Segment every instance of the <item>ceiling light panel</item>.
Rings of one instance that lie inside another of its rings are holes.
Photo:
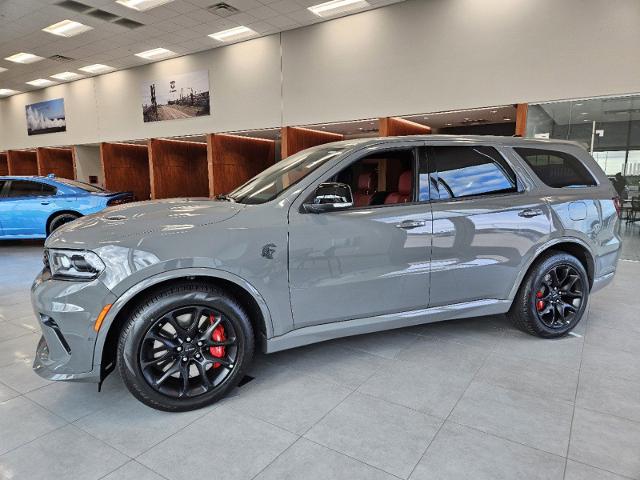
[[[95,64],[82,67],[77,69],[87,73],[94,74],[100,74],[110,72],[115,70],[115,68],[107,65],[99,64]]]
[[[39,78],[41,79],[37,79],[30,81],[26,82],[26,84],[37,87],[44,87],[49,86],[54,84],[55,82],[52,81],[47,79]]]
[[[0,97],[3,97],[12,95],[17,94],[22,92],[20,92],[15,90],[0,88]]]
[[[16,54],[15,54],[5,58],[5,60],[10,61],[15,63],[28,64],[40,61],[45,58],[29,53],[21,52]]]
[[[138,11],[145,11],[171,2],[174,0],[116,0],[116,3],[135,10]]]
[[[243,26],[239,26],[226,30],[215,33],[209,35],[209,37],[221,42],[227,42],[239,40],[255,36],[258,33],[247,27]]]
[[[308,10],[320,17],[329,17],[365,8],[370,6],[368,2],[364,0],[333,0],[327,2],[308,7]]]
[[[74,21],[68,19],[49,26],[42,30],[46,32],[55,35],[65,37],[72,37],[84,33],[93,29],[93,27]]]
[[[78,79],[83,77],[83,75],[73,72],[68,71],[66,72],[62,72],[57,74],[51,75],[51,78],[55,78],[55,79],[63,81],[69,81]]]
[[[161,48],[155,48],[157,49],[148,50],[143,52],[137,53],[135,55],[142,58],[150,60],[157,60],[169,57],[175,55],[175,52],[167,49]]]

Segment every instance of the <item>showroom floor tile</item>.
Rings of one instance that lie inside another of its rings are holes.
[[[640,324],[637,320],[640,262],[621,261],[613,286],[592,296],[589,314],[573,335],[556,341],[543,341],[515,330],[504,316],[452,321],[339,340],[270,355],[259,354],[249,373],[254,378],[214,407],[183,414],[170,414],[149,409],[132,398],[116,373],[107,379],[100,394],[94,384],[48,383],[30,370],[38,335],[31,332],[37,326],[29,301],[29,285],[41,266],[42,245],[36,244],[2,246],[0,259],[0,479],[97,479],[176,480],[184,478],[264,479],[412,479],[530,479],[603,480],[640,479]]]

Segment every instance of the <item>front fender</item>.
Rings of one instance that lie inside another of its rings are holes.
[[[93,357],[94,370],[100,366],[104,348],[108,334],[115,319],[120,311],[139,293],[153,286],[169,280],[190,277],[206,277],[225,280],[233,283],[249,292],[257,303],[265,320],[265,334],[267,339],[274,336],[272,318],[266,302],[260,293],[249,282],[234,274],[221,270],[209,268],[181,268],[163,272],[149,277],[137,283],[124,292],[120,294],[105,317],[95,342]]]

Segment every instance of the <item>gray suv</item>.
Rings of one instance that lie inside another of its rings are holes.
[[[493,137],[430,136],[360,139],[317,146],[280,161],[228,195],[211,199],[171,199],[122,205],[75,221],[54,232],[45,243],[44,268],[32,287],[32,302],[43,331],[33,369],[47,379],[101,382],[116,366],[132,394],[151,407],[174,412],[198,408],[220,399],[242,379],[256,348],[268,353],[340,337],[450,319],[507,313],[519,328],[547,339],[564,335],[576,326],[586,310],[589,294],[608,284],[614,275],[621,244],[616,232],[618,201],[605,174],[585,150],[573,143]]]

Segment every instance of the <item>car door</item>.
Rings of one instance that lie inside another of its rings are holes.
[[[3,179],[0,179],[0,237],[4,236],[5,234],[3,228],[3,213],[2,215],[3,210],[2,206],[4,197],[4,193],[5,185],[8,185],[8,181]]]
[[[46,232],[46,222],[49,216],[56,208],[56,188],[45,183],[23,179],[13,179],[5,188],[6,194],[0,203],[0,217],[3,223],[4,235],[9,236],[44,236]]]
[[[341,179],[345,172],[344,166],[364,165],[373,152],[357,154],[343,161],[326,176],[304,191],[290,208],[289,250],[290,292],[294,326],[298,328],[312,325],[393,313],[425,309],[428,303],[429,279],[429,252],[431,237],[431,213],[429,204],[417,202],[417,150],[415,142],[387,151],[378,149],[374,154],[390,156],[385,161],[385,178],[393,178],[396,183],[407,182],[408,174],[399,170],[392,160],[399,157],[404,162],[410,161],[411,185],[404,185],[411,193],[395,191],[392,185],[380,187],[391,191],[378,191],[378,204],[355,206],[346,210],[316,214],[304,212],[301,206],[321,182]],[[382,196],[389,202],[401,203],[383,203]],[[395,168],[395,178],[390,172]],[[357,184],[353,174],[352,183]]]
[[[427,162],[432,189],[433,235],[431,259],[431,277],[430,306],[439,306],[485,299],[507,299],[517,277],[534,251],[549,237],[551,226],[550,212],[545,199],[530,188],[530,180],[514,172],[513,159],[508,160],[496,146],[466,144],[432,146],[427,149]]]

